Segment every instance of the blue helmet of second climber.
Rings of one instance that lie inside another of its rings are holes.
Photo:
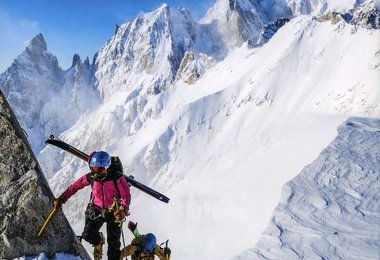
[[[148,233],[144,235],[143,243],[144,249],[144,250],[148,252],[151,252],[155,249],[156,245],[156,239],[155,235],[151,233]]]

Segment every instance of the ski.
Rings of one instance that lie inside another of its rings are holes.
[[[83,152],[61,140],[57,139],[56,140],[52,134],[51,134],[49,138],[45,142],[45,143],[58,147],[62,149],[83,160],[88,161],[89,155]],[[134,179],[134,176],[130,175],[131,176],[127,176],[123,174],[129,184],[134,187],[140,190],[161,201],[165,203],[168,203],[170,199],[166,196],[159,192],[145,185]]]

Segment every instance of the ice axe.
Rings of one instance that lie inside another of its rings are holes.
[[[165,257],[166,257],[166,260],[169,260],[170,259],[171,251],[169,247],[168,246],[169,239],[165,242],[161,243],[160,247],[162,248],[162,247],[165,243],[165,248],[163,248]]]
[[[40,237],[44,230],[46,226],[54,214],[57,210],[57,209],[55,206],[45,221],[38,234],[37,233],[37,237]]]

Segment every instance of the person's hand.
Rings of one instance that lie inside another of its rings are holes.
[[[128,224],[128,228],[133,234],[134,232],[135,231],[137,227],[137,223],[135,223],[131,221],[130,220]]]
[[[53,199],[52,203],[53,207],[59,209],[62,205],[63,203],[61,199],[60,198],[56,198],[54,199]]]
[[[119,223],[124,222],[126,217],[128,213],[128,210],[126,209],[122,206],[120,206],[119,209],[114,212],[115,220],[116,223]]]

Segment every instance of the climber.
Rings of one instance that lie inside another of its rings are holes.
[[[85,240],[94,246],[94,260],[102,259],[103,249],[103,245],[105,242],[103,235],[99,230],[106,221],[107,238],[108,248],[107,253],[108,259],[113,260],[120,258],[120,247],[121,225],[127,216],[131,198],[129,186],[122,173],[112,170],[111,163],[111,157],[107,152],[101,151],[95,151],[89,157],[88,163],[91,172],[81,177],[71,185],[57,198],[53,200],[53,207],[58,208],[79,190],[90,185],[92,189],[90,201],[85,212],[86,217],[84,230],[82,234],[81,238]]]
[[[169,244],[167,240],[166,243],[165,248],[160,248],[162,247],[156,244],[156,238],[154,234],[148,233],[144,235],[140,235],[137,228],[137,222],[136,224],[129,220],[128,227],[131,230],[135,237],[131,242],[131,244],[121,250],[120,259],[121,260],[128,256],[131,256],[132,260],[138,260],[142,259],[147,260],[154,260],[156,255],[160,260],[169,260],[170,258],[171,251],[167,244]]]

